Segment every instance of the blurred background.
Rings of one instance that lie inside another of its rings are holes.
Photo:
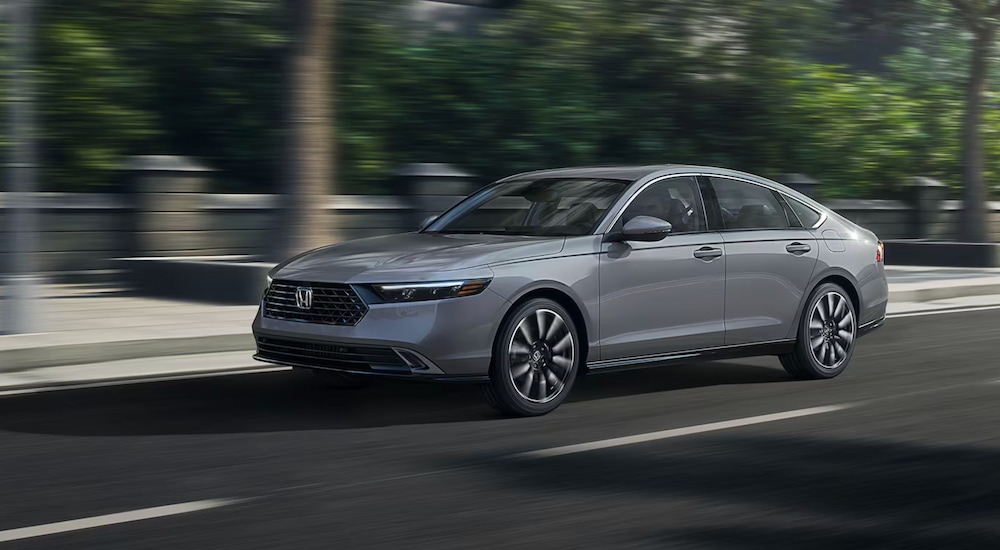
[[[69,548],[507,547],[524,542],[558,547],[919,548],[999,548],[1000,488],[995,343],[1000,336],[1000,203],[989,200],[1000,179],[1000,66],[995,62],[1000,0],[0,0],[0,540]],[[253,362],[250,327],[269,268],[292,254],[331,242],[411,230],[481,186],[519,171],[566,166],[665,163],[716,165],[760,174],[800,190],[877,233],[885,243],[891,307],[886,327],[863,341],[847,374],[827,382],[792,382],[771,357],[584,378],[557,414],[514,421],[493,416],[476,392],[426,385],[330,394],[277,368]],[[831,404],[808,418],[534,463],[516,458],[529,450],[717,422]],[[58,522],[132,511],[138,514],[90,522],[79,533]]]
[[[114,0],[5,0],[2,4],[4,117],[0,143],[6,163],[1,194],[7,332],[41,330],[23,301],[35,293],[29,283],[112,281],[147,293],[170,292],[178,277],[154,284],[136,275],[139,265],[161,275],[183,257],[230,262],[270,261],[335,240],[407,230],[481,185],[517,171],[572,165],[684,163],[718,165],[766,175],[822,199],[886,239],[934,239],[991,242],[1000,234],[1000,217],[987,201],[988,189],[1000,173],[1000,120],[989,77],[998,7],[993,2],[938,0],[614,0],[543,1],[531,0],[181,0],[134,2]],[[156,257],[161,263],[122,260]]]

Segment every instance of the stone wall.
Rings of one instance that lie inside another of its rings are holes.
[[[176,208],[165,204],[152,213],[145,212],[139,221],[127,195],[42,193],[37,200],[41,230],[39,235],[36,268],[43,273],[63,273],[110,269],[114,258],[141,256],[174,256],[266,255],[279,220],[276,214],[277,197],[270,195],[200,194]],[[419,203],[403,196],[329,196],[327,206],[336,216],[344,237],[350,239],[409,231],[427,216],[439,213],[459,200],[459,196],[420,197]],[[956,201],[943,201],[933,221],[925,224],[926,235],[915,234],[913,209],[904,202],[895,200],[829,200],[826,204],[846,217],[876,232],[882,240],[915,238],[954,239],[957,221],[961,215],[961,204]],[[1000,203],[990,203],[991,234],[994,241],[1000,241]],[[0,270],[6,270],[8,241],[6,233],[0,233]],[[8,203],[0,192],[0,217],[7,215]],[[142,238],[139,242],[132,228],[138,228]]]

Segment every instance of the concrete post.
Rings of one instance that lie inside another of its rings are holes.
[[[33,35],[33,8],[31,0],[13,0],[2,6],[6,8],[8,41],[8,106],[9,110],[8,137],[11,141],[6,171],[10,205],[6,217],[10,264],[2,285],[3,299],[0,303],[3,315],[2,332],[17,334],[40,332],[43,328],[38,312],[38,286],[40,282],[36,264],[38,218],[35,201],[36,171],[34,92],[32,79]]]
[[[912,209],[909,234],[914,238],[921,239],[933,238],[935,235],[933,230],[935,225],[940,221],[941,205],[947,194],[947,186],[941,182],[927,177],[914,177],[907,188],[907,201]]]
[[[133,157],[128,164],[130,192],[132,198],[131,255],[137,257],[176,256],[200,255],[210,247],[209,230],[211,221],[201,208],[202,195],[206,190],[206,174],[211,171],[189,159],[177,156],[151,155]]]

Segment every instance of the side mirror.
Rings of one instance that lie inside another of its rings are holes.
[[[439,216],[437,215],[432,215],[423,220],[424,221],[420,224],[420,228],[421,232],[423,230],[436,220]]]
[[[659,241],[666,237],[672,230],[672,225],[668,222],[659,218],[648,216],[636,216],[624,225],[621,235],[621,240],[630,241],[652,242]]]

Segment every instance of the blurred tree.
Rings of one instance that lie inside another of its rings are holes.
[[[401,0],[338,0],[330,35],[312,34],[318,21],[302,16],[319,4],[273,0],[50,0],[42,3],[39,81],[44,186],[51,190],[97,190],[105,186],[124,154],[158,152],[192,155],[219,170],[218,189],[261,192],[294,187],[301,205],[316,206],[306,199],[336,180],[338,192],[387,192],[386,177],[400,164],[416,161],[453,162],[487,180],[525,169],[575,164],[690,162],[724,165],[770,175],[794,171],[820,178],[832,196],[886,196],[913,174],[935,176],[960,188],[962,119],[972,55],[973,32],[949,0],[787,0],[523,0],[503,3],[505,12],[472,34],[415,29]],[[904,37],[876,64],[852,65],[851,57],[815,55],[819,46],[830,52],[857,38],[848,31],[857,26],[890,30]],[[980,182],[1000,180],[1000,139],[985,139]],[[334,136],[309,119],[290,118],[290,110],[332,120],[331,108],[338,114]],[[991,109],[982,114],[981,131],[986,137],[1000,133],[1000,111]],[[331,75],[290,70],[289,58],[299,67],[336,63]],[[302,47],[327,41],[330,60]],[[313,167],[286,173],[285,166]]]
[[[1000,17],[1000,0],[949,0],[964,27],[972,34],[970,70],[966,87],[967,96],[963,126],[962,155],[963,160],[964,206],[961,227],[961,239],[970,242],[985,242],[987,238],[987,190],[984,178],[984,156],[982,136],[983,108],[984,99],[987,92],[989,65],[995,50],[997,24]]]
[[[51,190],[95,190],[107,187],[124,155],[156,152],[195,156],[218,170],[232,182],[219,182],[220,189],[265,189],[278,179],[282,125],[275,123],[282,115],[283,82],[279,77],[288,35],[288,12],[282,2],[267,0],[50,0],[39,3],[39,102],[44,186]]]
[[[830,1],[806,1],[789,4],[750,0],[735,4],[720,0],[522,1],[475,37],[443,32],[407,40],[390,6],[383,2],[346,1],[340,71],[343,75],[344,157],[349,181],[370,180],[388,161],[437,160],[461,163],[487,179],[523,169],[572,164],[685,161],[714,162],[748,168],[782,169],[784,148],[774,134],[787,99],[774,97],[768,71],[773,56],[796,57],[824,32]]]
[[[281,228],[286,238],[275,253],[281,257],[329,244],[334,237],[326,202],[327,196],[336,192],[333,177],[334,148],[332,106],[333,101],[332,44],[334,0],[292,0],[293,42],[289,64],[288,106],[290,119],[287,172],[287,185],[283,190],[286,203],[284,221]]]

